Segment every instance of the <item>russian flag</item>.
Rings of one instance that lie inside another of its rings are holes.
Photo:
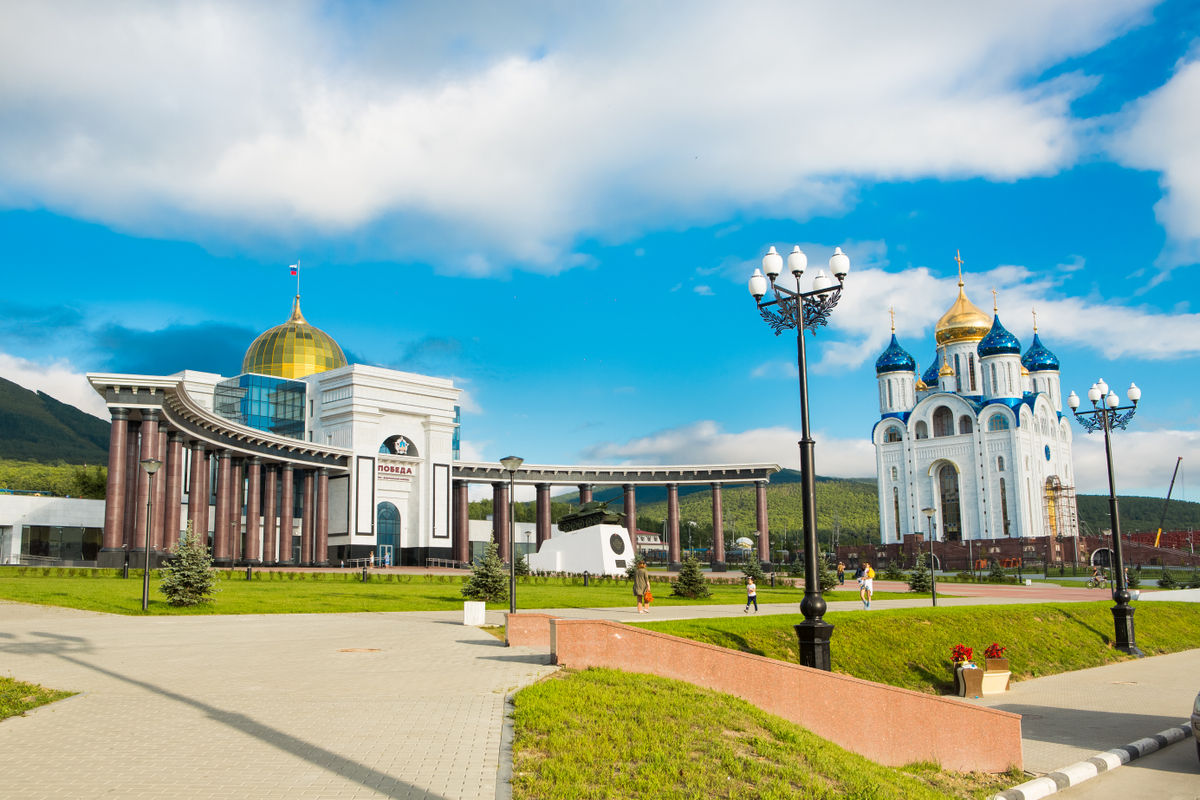
[[[290,274],[293,276],[297,275],[298,269],[298,265],[291,265],[290,268]]]

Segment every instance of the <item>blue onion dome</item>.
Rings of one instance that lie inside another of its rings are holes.
[[[893,333],[888,347],[877,360],[875,365],[877,375],[892,372],[916,372],[916,360],[901,347],[894,333]]]
[[[930,387],[937,387],[939,378],[939,358],[935,352],[935,358],[931,361],[930,365],[923,375],[921,379],[923,383]]]
[[[1024,368],[1030,372],[1043,371],[1058,371],[1060,367],[1058,358],[1042,344],[1038,335],[1035,331],[1032,343],[1028,351],[1022,356],[1021,361]]]
[[[997,313],[994,317],[992,325],[985,337],[979,343],[977,350],[980,357],[984,357],[1005,354],[1020,355],[1020,344],[1017,338],[1003,327]]]

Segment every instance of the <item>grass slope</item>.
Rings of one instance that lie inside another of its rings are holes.
[[[7,677],[0,676],[0,720],[14,716],[23,715],[26,711],[74,695],[75,692],[47,689],[38,685],[23,682]]]
[[[882,766],[845,750],[788,721],[762,711],[737,698],[668,679],[604,669],[593,669],[554,677],[520,691],[514,698],[513,797],[517,800],[584,800],[591,798],[674,800],[709,798],[780,800],[801,797],[816,800],[870,799],[875,800],[939,800],[962,797],[984,797],[1018,781],[1020,776],[959,775],[941,772],[929,764],[901,770]]]
[[[450,575],[374,574],[368,583],[362,583],[357,573],[254,572],[254,580],[246,581],[242,570],[220,572],[214,602],[192,607],[173,608],[157,590],[158,576],[152,571],[149,613],[171,615],[304,613],[455,610],[462,608],[462,576]],[[120,614],[141,614],[141,570],[131,570],[129,580],[120,579],[118,571],[102,570],[0,567],[0,599]],[[592,580],[587,588],[579,578],[518,578],[517,604],[520,609],[633,607],[632,587],[625,581]],[[712,597],[698,600],[671,597],[669,583],[653,582],[654,605],[745,604],[745,592],[740,585],[711,585]],[[758,589],[759,603],[800,603],[802,589],[763,587]],[[826,594],[828,601],[857,599],[853,591]],[[506,602],[488,604],[490,608],[506,609]],[[877,598],[914,596],[877,593]]]
[[[929,693],[944,693],[954,690],[949,654],[956,643],[970,645],[981,660],[985,646],[995,641],[1006,646],[1014,679],[1030,678],[1097,666],[1131,658],[1111,647],[1114,628],[1109,601],[1090,603],[1046,604],[879,610],[868,612],[833,612],[824,617],[836,626],[831,643],[831,658],[835,670],[859,678]],[[771,616],[761,617],[637,623],[640,627],[791,662],[798,661],[797,638],[792,627],[800,618]],[[1137,645],[1150,656],[1195,648],[1200,640],[1200,606],[1188,603],[1159,602],[1137,606]]]

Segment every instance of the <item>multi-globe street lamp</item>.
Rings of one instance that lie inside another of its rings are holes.
[[[1125,429],[1135,414],[1142,391],[1132,382],[1126,394],[1131,405],[1122,406],[1116,393],[1111,391],[1105,380],[1101,379],[1089,388],[1087,395],[1093,410],[1079,411],[1080,399],[1073,390],[1067,398],[1067,404],[1083,428],[1089,433],[1102,429],[1104,436],[1109,492],[1109,503],[1114,571],[1112,597],[1116,604],[1112,607],[1115,629],[1114,645],[1118,650],[1138,656],[1144,655],[1136,645],[1134,618],[1134,609],[1130,604],[1131,596],[1128,590],[1123,561],[1118,504],[1115,489],[1115,476],[1111,444],[1111,429],[1116,428]]]
[[[776,283],[783,269],[783,259],[772,246],[762,262],[762,270],[756,270],[749,280],[748,288],[764,321],[779,335],[786,329],[796,329],[801,424],[800,459],[803,507],[803,538],[805,554],[805,594],[800,606],[805,621],[795,626],[799,641],[800,664],[831,671],[830,642],[834,626],[822,619],[828,605],[820,592],[815,501],[814,443],[810,433],[804,332],[827,324],[829,315],[840,299],[845,278],[850,268],[850,260],[838,247],[828,263],[833,279],[822,270],[814,277],[811,290],[801,290],[800,281],[807,266],[807,258],[797,245],[787,258],[787,268],[797,282],[795,291]],[[763,301],[769,289],[774,299]]]
[[[922,508],[922,513],[927,517],[930,548],[930,569],[931,585],[932,605],[937,606],[936,589],[935,558],[934,553],[934,533],[932,520],[937,508],[931,507]]]
[[[142,611],[148,611],[149,587],[149,572],[151,543],[152,509],[152,501],[154,493],[154,482],[155,474],[163,464],[159,459],[149,458],[139,461],[148,476],[147,506],[144,569],[142,604]]]
[[[509,587],[510,613],[515,614],[516,610],[515,597],[516,583],[515,579],[516,575],[515,566],[516,560],[515,539],[514,535],[515,525],[515,474],[523,462],[522,458],[514,456],[509,456],[499,460],[503,467],[510,475],[510,488],[508,505],[509,515],[509,566],[510,576]]]

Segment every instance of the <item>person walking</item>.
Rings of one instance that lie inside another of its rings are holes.
[[[871,604],[871,600],[873,593],[873,580],[876,574],[868,562],[864,562],[861,566],[862,576],[859,580],[860,588],[860,597],[863,601],[864,605],[864,609],[869,609]]]
[[[633,592],[635,596],[637,604],[637,613],[648,613],[648,605],[644,599],[649,590],[649,580],[645,562],[639,559],[636,564],[633,582]]]
[[[837,578],[839,585],[844,585],[845,581],[845,564],[839,561],[836,568],[836,572]]]
[[[746,586],[747,594],[747,601],[744,609],[744,613],[748,613],[751,603],[754,607],[755,613],[757,613],[758,609],[756,593],[756,585],[752,577],[748,577]]]

